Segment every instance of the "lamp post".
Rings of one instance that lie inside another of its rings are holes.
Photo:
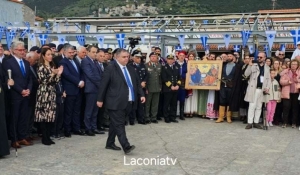
[[[99,10],[102,5],[102,13],[105,13],[105,8],[103,3],[99,2],[94,2],[90,4],[90,6],[89,10],[90,14],[93,14],[95,18],[96,17],[99,17],[99,14],[100,10]]]

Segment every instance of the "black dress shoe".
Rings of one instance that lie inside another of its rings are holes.
[[[146,123],[143,121],[138,121],[138,125],[139,124],[145,125]]]
[[[170,123],[170,121],[169,120],[165,120],[165,123]]]
[[[109,128],[109,125],[101,125],[105,128]]]
[[[185,120],[185,117],[180,117],[180,120]]]
[[[99,131],[108,131],[106,128],[102,127],[98,128]]]
[[[95,133],[89,130],[89,131],[86,132],[86,135],[91,136],[95,136]]]
[[[152,121],[149,120],[145,121],[145,124],[150,124],[151,122]]]
[[[69,137],[70,138],[71,137],[71,133],[69,132],[65,132],[64,136],[65,134],[65,137]]]
[[[80,130],[76,131],[74,131],[73,134],[76,135],[85,135],[85,133]]]
[[[130,122],[130,125],[135,125],[135,123],[134,122]]]
[[[135,146],[133,145],[130,146],[124,149],[125,154],[128,154],[135,149]]]
[[[162,120],[162,118],[161,117],[157,117],[157,120]]]
[[[152,120],[151,123],[153,123],[157,124],[159,122],[156,120]]]
[[[172,119],[171,122],[177,123],[179,122],[175,119]]]
[[[93,130],[91,131],[95,134],[105,134],[105,132],[104,131],[100,131],[96,129],[97,130]]]
[[[51,144],[55,144],[55,142],[50,139],[49,140],[50,145]]]
[[[114,144],[113,144],[109,146],[104,147],[107,149],[116,150],[120,150],[122,149]]]

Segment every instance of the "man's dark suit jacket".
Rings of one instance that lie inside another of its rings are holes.
[[[6,83],[8,79],[8,75],[7,70],[10,69],[11,71],[12,77],[11,77],[14,81],[14,86],[12,86],[11,97],[13,99],[19,100],[24,98],[21,93],[22,93],[23,90],[29,89],[31,93],[32,89],[32,80],[30,72],[31,72],[29,62],[23,59],[24,66],[26,74],[25,77],[23,75],[20,68],[19,64],[15,58],[13,57],[4,62],[3,65],[6,77]]]
[[[87,57],[83,59],[82,58],[81,67],[82,71],[83,71],[85,82],[85,88],[84,92],[87,93],[98,93],[99,87],[100,87],[101,75],[101,70],[100,66],[96,65],[93,61],[93,60],[88,57]]]
[[[35,75],[32,71],[31,69],[30,72],[32,79],[32,90],[30,96],[30,103],[31,107],[33,105],[35,105],[36,101],[36,96],[39,85],[39,81],[38,80],[39,78],[37,73],[38,65],[37,63],[32,66],[32,67],[35,72]]]
[[[56,67],[57,65],[57,68],[60,62],[63,58],[63,56],[61,55],[59,55],[55,57],[54,56],[53,61]]]
[[[129,92],[128,88],[123,72],[120,67],[116,61],[114,61],[114,62],[108,65],[105,70],[102,77],[101,84],[98,95],[97,101],[101,102],[105,101],[105,107],[110,110],[124,110],[127,106]],[[134,69],[130,66],[126,66],[131,78],[132,84],[133,84],[135,100],[141,100],[139,99],[138,98],[138,93],[141,97],[145,97],[137,75],[136,74]],[[134,108],[136,108],[138,103],[134,103]]]
[[[73,60],[75,63],[77,67],[78,73],[76,70],[70,60],[66,58],[64,58],[60,61],[59,66],[61,65],[64,67],[61,79],[63,87],[66,92],[67,95],[78,95],[80,91],[80,89],[78,86],[80,81],[84,81],[84,78],[80,68],[79,63],[75,59]]]

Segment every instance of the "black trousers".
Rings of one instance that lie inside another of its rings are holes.
[[[109,118],[108,112],[106,108],[105,107],[104,105],[103,107],[98,109],[97,120],[97,127],[98,129],[104,126],[105,125],[109,126],[110,121]]]
[[[229,105],[229,101],[231,96],[232,90],[232,88],[222,86],[219,92],[221,93],[219,93],[220,95],[220,106],[227,106]]]
[[[278,123],[283,121],[282,115],[283,111],[283,102],[282,101],[279,103],[277,103],[274,116],[274,123],[277,122],[278,122]]]
[[[140,100],[141,97],[139,95],[137,102],[134,103],[137,103],[137,109],[133,109],[131,113],[129,115],[129,120],[130,122],[134,122],[136,119],[140,122],[144,121],[145,115],[145,103],[142,103]]]
[[[85,115],[84,121],[86,130],[93,130],[97,129],[97,122],[98,108],[96,104],[97,102],[97,94],[90,93],[86,93],[85,95],[86,99],[86,104],[85,111],[84,115]]]
[[[82,98],[81,94],[77,94],[79,95],[67,95],[64,106],[65,107],[64,124],[64,128],[65,132],[71,132],[71,130],[76,131],[80,130],[80,118],[81,104]]]
[[[160,93],[159,102],[157,116],[157,118],[161,118],[164,117],[164,111],[163,113],[164,109],[164,93]]]
[[[290,99],[282,99],[283,105],[283,118],[284,124],[289,124],[289,120],[290,108],[292,112],[292,124],[297,124],[298,118],[299,105],[298,98],[299,94],[297,93],[290,93]]]
[[[12,100],[12,119],[10,123],[10,131],[11,141],[14,142],[22,140],[26,138],[27,134],[28,125],[29,117],[29,113],[28,109],[29,105],[29,99],[27,98],[22,98],[24,99]]]
[[[29,104],[29,115],[27,131],[27,137],[31,136],[32,134],[33,127],[34,123],[35,113],[35,104],[31,104],[30,106]]]
[[[9,139],[11,139],[10,136],[10,131],[11,121],[13,117],[12,114],[12,105],[9,104],[12,104],[11,98],[9,97],[11,97],[10,93],[12,93],[7,88],[3,88],[4,92],[4,96],[5,108],[5,116],[6,120],[7,134]]]
[[[85,129],[85,121],[84,123],[85,115],[86,99],[85,92],[84,94],[84,89],[85,88],[81,89],[81,100],[82,98],[80,109],[80,127],[81,129]]]
[[[165,121],[175,120],[176,116],[177,108],[177,99],[178,91],[173,91],[169,92],[164,92],[163,98],[164,97],[163,114]]]
[[[52,128],[52,133],[56,136],[57,136],[62,133],[63,122],[64,118],[64,103],[56,103],[56,116],[53,129]]]
[[[126,109],[122,110],[109,110],[108,108],[108,112],[110,117],[110,121],[109,134],[106,145],[109,146],[115,143],[115,137],[117,136],[120,143],[123,149],[123,150],[130,146],[130,144],[128,141],[126,134],[125,127],[126,117],[131,111],[133,107],[133,103],[128,102]]]
[[[104,114],[105,108],[103,107],[98,109],[97,120],[97,128],[100,129],[104,124]]]

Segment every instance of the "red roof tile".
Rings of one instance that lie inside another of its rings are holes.
[[[233,50],[233,45],[229,45],[229,49],[228,50],[224,47],[222,47],[218,49],[218,44],[210,44],[209,46],[210,50],[219,51],[217,50],[222,51],[228,51]],[[286,44],[286,50],[294,51],[293,50],[295,49],[294,44]],[[280,49],[280,44],[275,44],[277,43],[273,44],[272,51],[275,51]],[[202,45],[203,44],[197,44],[196,46],[196,50],[199,51],[204,51],[204,49]]]

